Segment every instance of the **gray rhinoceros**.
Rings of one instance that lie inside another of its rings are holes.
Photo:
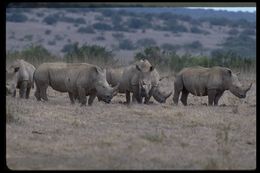
[[[24,98],[28,99],[29,97],[30,92],[31,88],[34,88],[33,73],[34,75],[35,68],[33,65],[29,63],[22,59],[17,59],[7,68],[6,72],[6,76],[8,76],[8,78],[6,84],[7,94],[11,94],[14,98],[16,95],[16,88],[20,89],[19,90],[19,92],[20,98]]]
[[[187,105],[187,99],[189,92],[196,96],[208,96],[208,105],[213,105],[218,105],[218,102],[225,90],[229,90],[233,94],[239,98],[245,98],[247,91],[252,87],[252,83],[247,87],[243,87],[239,81],[237,75],[232,72],[229,68],[216,66],[211,68],[197,67],[193,67],[185,68],[178,73],[175,80],[174,85],[174,93],[173,100],[174,104],[178,104],[179,95],[181,91],[182,93],[180,101],[185,105]]]
[[[152,88],[153,90],[152,95],[157,102],[161,103],[165,103],[167,98],[172,94],[172,92],[168,93],[163,92],[160,87],[159,83],[161,79],[157,70],[155,68],[151,73],[151,80]],[[121,80],[124,69],[125,68],[108,68],[106,71],[106,75],[108,83],[113,86],[116,86],[120,81]],[[121,89],[119,86],[119,93],[125,93],[125,89],[121,87]],[[148,103],[150,97],[148,96],[146,100],[147,100]],[[135,97],[132,97],[132,100],[136,101]],[[141,93],[141,95],[145,96],[145,93]]]
[[[71,102],[74,103],[74,100],[77,96],[82,106],[86,104],[86,96],[89,96],[88,105],[92,104],[96,96],[101,100],[107,103],[109,103],[113,97],[117,92],[117,87],[111,88],[106,80],[106,71],[97,66],[91,64],[83,63],[71,63],[73,64],[65,63],[42,63],[36,70],[34,74],[34,78],[36,85],[36,89],[35,96],[37,100],[41,100],[41,98],[46,101],[48,100],[46,92],[47,88],[49,85],[55,90],[62,92],[68,92]]]

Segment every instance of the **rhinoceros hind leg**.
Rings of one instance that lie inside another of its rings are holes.
[[[22,81],[20,85],[20,89],[19,92],[20,98],[26,98],[27,82],[28,81]]]
[[[88,101],[88,105],[91,106],[96,96],[96,94],[91,94],[89,97]]]
[[[130,102],[130,91],[126,91],[126,104],[129,104]]]
[[[213,102],[215,99],[217,92],[215,89],[209,89],[208,92],[208,105],[211,106],[213,105]]]
[[[69,97],[72,105],[73,104],[75,103],[74,99],[75,97],[73,93],[71,92],[67,93],[69,94]]]
[[[36,89],[35,94],[34,94],[38,102],[39,101],[41,100],[39,88],[36,86]]]
[[[26,99],[28,99],[30,94],[31,87],[29,86],[28,85],[26,92]]]
[[[78,95],[79,93],[78,97],[79,95],[79,100],[81,104],[81,106],[85,106],[87,101],[86,98],[86,93],[84,88],[80,87],[78,89]]]
[[[181,99],[180,99],[183,104],[183,105],[187,106],[187,100],[189,92],[184,88],[182,92]]]
[[[216,94],[216,96],[214,100],[214,105],[217,106],[218,104],[218,102],[221,96],[223,95],[224,91],[220,91],[220,92]]]

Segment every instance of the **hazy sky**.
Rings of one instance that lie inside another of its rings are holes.
[[[254,12],[256,11],[256,7],[188,7],[191,8],[195,9],[198,8],[209,9],[220,10],[235,11],[243,11],[250,12]]]

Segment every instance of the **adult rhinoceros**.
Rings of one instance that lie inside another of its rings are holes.
[[[247,91],[252,87],[252,83],[247,87],[243,87],[239,81],[237,75],[232,72],[229,68],[216,66],[211,68],[197,67],[193,67],[185,68],[178,73],[175,80],[174,85],[174,93],[173,100],[174,104],[178,104],[179,95],[182,91],[181,102],[185,105],[187,105],[187,98],[189,93],[190,93],[196,96],[204,96],[208,95],[208,105],[218,105],[218,102],[225,90],[229,90],[233,94],[239,98],[245,98]]]
[[[6,87],[7,91],[7,93],[12,95],[14,98],[16,95],[16,88],[20,89],[19,90],[19,92],[20,98],[24,98],[28,99],[29,97],[30,92],[31,88],[34,88],[33,74],[35,70],[35,67],[31,64],[22,59],[17,59],[7,68],[6,72],[6,76],[9,76],[10,78],[11,79],[7,79]]]
[[[163,92],[160,87],[159,83],[161,79],[157,70],[155,68],[151,73],[151,80],[152,88],[153,90],[152,95],[157,102],[161,103],[165,103],[167,98],[171,95],[172,92],[168,93]],[[122,68],[108,68],[106,71],[106,75],[108,83],[112,85],[112,86],[116,86],[120,81],[121,80],[124,69],[124,68],[120,67]],[[124,88],[119,88],[119,93],[125,93],[125,92]],[[132,100],[135,100],[135,97],[132,97]],[[141,95],[145,95],[145,93],[141,93]],[[148,102],[150,97],[146,99]]]
[[[62,92],[68,92],[71,102],[74,103],[74,98],[79,97],[81,105],[86,105],[86,96],[89,95],[88,104],[91,105],[96,96],[101,100],[107,103],[109,103],[114,95],[116,94],[118,86],[113,88],[109,86],[106,80],[106,71],[97,66],[91,64],[83,63],[76,63],[72,64],[62,63],[42,63],[36,70],[34,74],[34,78],[36,85],[36,89],[35,96],[38,100],[43,99],[47,101],[48,100],[46,92],[47,88],[49,85],[55,90]]]

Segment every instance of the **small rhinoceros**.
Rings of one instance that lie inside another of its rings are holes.
[[[6,84],[7,94],[11,94],[14,98],[16,95],[16,88],[20,89],[19,90],[19,92],[20,98],[24,98],[28,99],[29,97],[30,92],[31,88],[34,88],[33,73],[34,75],[35,67],[31,64],[22,59],[17,59],[7,68],[6,72],[7,80]]]
[[[65,63],[42,63],[36,70],[34,74],[34,79],[36,84],[36,88],[35,97],[39,100],[43,99],[46,101],[48,100],[46,92],[47,88],[49,85],[55,90],[62,92],[68,92],[71,102],[74,103],[74,100],[77,96],[82,106],[86,104],[86,96],[89,96],[88,103],[90,105],[92,104],[96,96],[101,100],[107,103],[109,103],[113,97],[117,92],[117,87],[119,86],[113,88],[109,86],[106,80],[106,71],[97,66],[91,64],[83,63],[71,63],[73,64]]]
[[[151,76],[152,91],[152,95],[157,102],[161,103],[165,103],[167,98],[172,94],[172,92],[168,93],[163,92],[160,87],[159,82],[161,79],[157,70],[155,69],[150,73],[152,73]],[[113,86],[116,86],[120,81],[121,80],[124,69],[125,68],[108,68],[106,71],[106,75],[108,83]],[[124,88],[120,88],[119,86],[119,93],[125,93],[125,92]],[[135,101],[135,97],[132,96],[132,100]],[[145,100],[148,102],[150,97],[149,97]],[[141,93],[141,95],[145,96],[145,93]]]
[[[240,98],[245,98],[248,90],[250,90],[252,83],[246,88],[241,85],[236,74],[235,74],[228,68],[216,66],[211,68],[197,67],[193,67],[185,68],[178,73],[175,80],[174,85],[174,93],[173,100],[174,104],[178,104],[179,96],[180,92],[182,92],[181,98],[181,102],[185,105],[187,105],[187,99],[189,92],[196,96],[208,96],[208,105],[218,105],[218,102],[225,90],[229,90],[231,93]]]

